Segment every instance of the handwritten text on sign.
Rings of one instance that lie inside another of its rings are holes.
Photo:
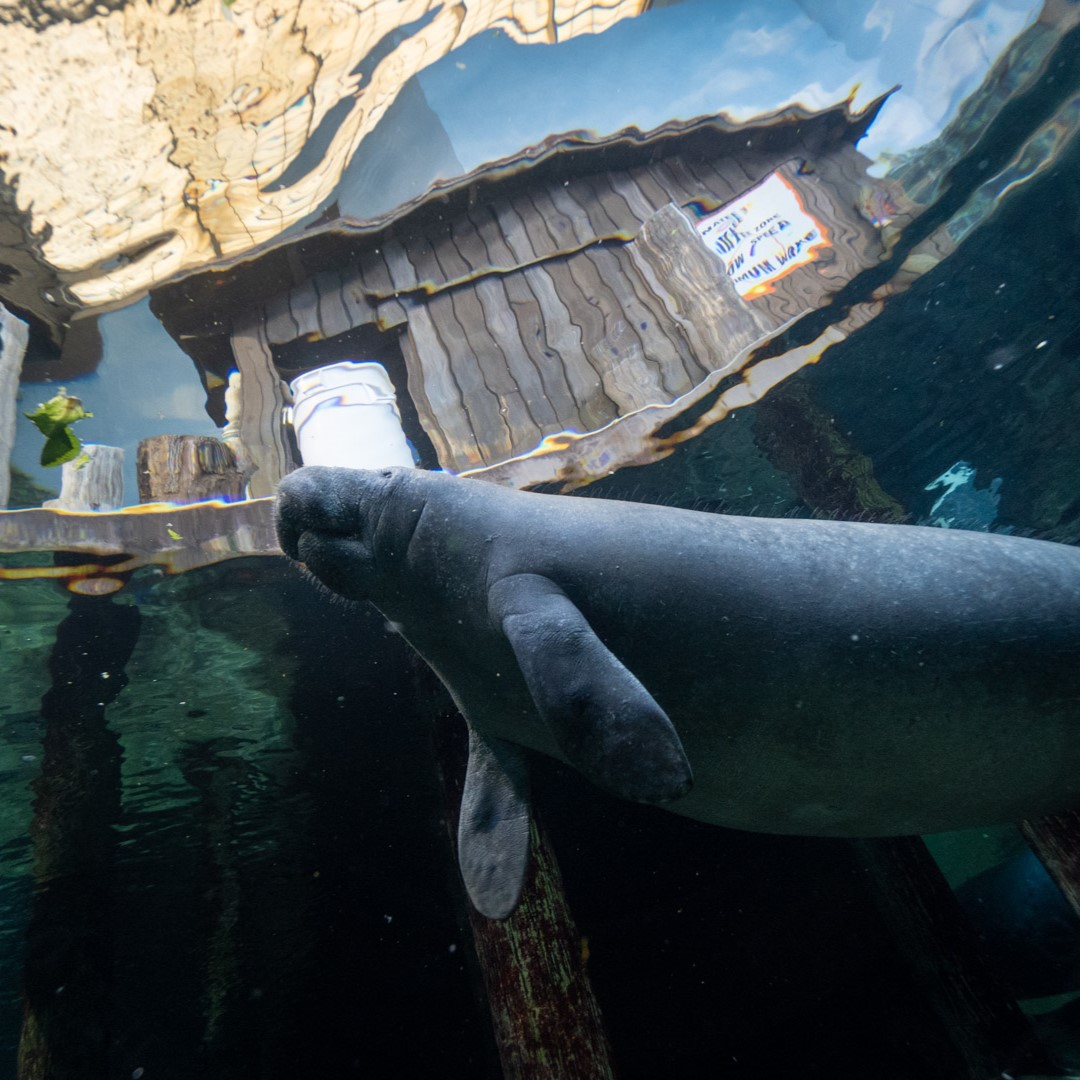
[[[728,205],[697,221],[696,227],[706,244],[720,256],[739,294],[745,298],[752,299],[770,292],[773,283],[793,270],[814,260],[820,248],[830,246],[825,228],[806,211],[796,190],[782,175],[775,173]]]

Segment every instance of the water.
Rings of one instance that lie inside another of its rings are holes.
[[[58,470],[39,467],[40,434],[20,416],[64,386],[94,412],[74,433],[124,448],[125,504],[139,502],[136,445],[151,435],[217,436],[234,420],[253,497],[271,493],[275,467],[296,451],[274,422],[254,423],[253,400],[282,404],[274,379],[227,417],[224,385],[238,367],[253,386],[263,345],[281,379],[345,358],[379,360],[394,379],[405,433],[424,467],[476,472],[501,481],[729,513],[907,521],[1080,542],[1080,268],[1077,4],[892,4],[663,5],[639,15],[627,3],[603,34],[566,17],[558,30],[467,22],[456,50],[440,44],[446,10],[419,4],[396,26],[390,8],[346,46],[312,23],[305,47],[326,60],[315,104],[283,79],[202,75],[207,100],[267,111],[247,126],[246,155],[210,154],[237,136],[225,111],[196,109],[178,41],[213,53],[257,43],[254,7],[206,0],[176,13],[172,52],[147,30],[141,63],[115,67],[116,108],[84,95],[64,113],[64,69],[47,81],[62,32],[85,33],[81,52],[99,64],[138,35],[135,9],[71,22],[26,3],[0,40],[8,71],[45,80],[31,103],[0,77],[6,218],[38,241],[4,236],[0,301],[30,324],[11,462],[22,471],[9,506],[35,506],[60,490]],[[103,526],[54,515],[68,553],[45,541],[45,518],[0,518],[0,838],[0,1077],[504,1076],[449,832],[459,752],[449,700],[374,608],[335,604],[271,551],[264,503],[232,503],[196,519],[178,511],[112,517],[128,530],[110,558],[87,553]],[[727,832],[604,796],[557,762],[537,763],[536,796],[575,925],[568,953],[592,983],[619,1077],[942,1077],[1080,1071],[1080,926],[1011,825],[927,839],[968,920],[942,905],[930,969],[886,874],[916,849]],[[587,221],[574,209],[622,168],[645,193],[648,155],[626,140],[590,159],[576,148],[632,125],[645,132],[679,120],[657,157],[689,225],[731,204],[716,180],[733,161],[739,197],[779,169],[830,243],[759,296],[723,292],[725,307],[670,311],[638,281],[671,288],[686,259],[654,279],[621,214],[640,206],[630,186]],[[1002,1010],[984,1030],[943,994],[973,930],[991,970],[977,988]],[[147,115],[191,129],[167,154],[145,157],[120,135]],[[897,82],[857,145],[828,138]],[[388,234],[386,218],[436,182],[446,195]],[[768,116],[797,102],[809,151],[787,153],[795,121]],[[58,172],[47,133],[80,131]],[[148,215],[130,234],[105,220],[120,212]],[[697,135],[683,122],[723,112],[724,123]],[[1027,1044],[1011,1004],[1019,999],[1036,1039]],[[253,160],[264,202],[247,198]],[[91,597],[64,585],[107,582]]]

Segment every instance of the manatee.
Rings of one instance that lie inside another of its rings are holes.
[[[528,753],[541,752],[568,763],[606,791],[703,821],[742,830],[814,836],[865,837],[924,833],[1012,821],[1080,806],[1080,549],[1046,541],[918,526],[725,516],[644,504],[513,491],[475,480],[409,469],[368,471],[307,466],[282,481],[276,511],[280,547],[334,593],[375,604],[438,674],[469,724],[470,752],[459,831],[459,861],[470,899],[483,914],[502,918],[516,906],[527,864],[529,826]]]

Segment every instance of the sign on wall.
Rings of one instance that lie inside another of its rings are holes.
[[[771,292],[773,283],[799,267],[814,261],[821,249],[830,246],[827,231],[805,208],[797,190],[784,176],[774,172],[759,184],[728,204],[698,221],[695,226],[705,242],[722,260],[739,294],[748,300]]]

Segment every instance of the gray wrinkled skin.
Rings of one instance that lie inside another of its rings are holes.
[[[874,836],[919,833],[1016,820],[1080,805],[1080,549],[1045,542],[936,528],[721,516],[654,506],[516,492],[479,482],[417,471],[304,468],[281,483],[277,522],[282,548],[336,593],[374,602],[439,674],[480,740],[516,753],[521,746],[568,760],[604,787],[699,820],[747,830],[825,836]]]

